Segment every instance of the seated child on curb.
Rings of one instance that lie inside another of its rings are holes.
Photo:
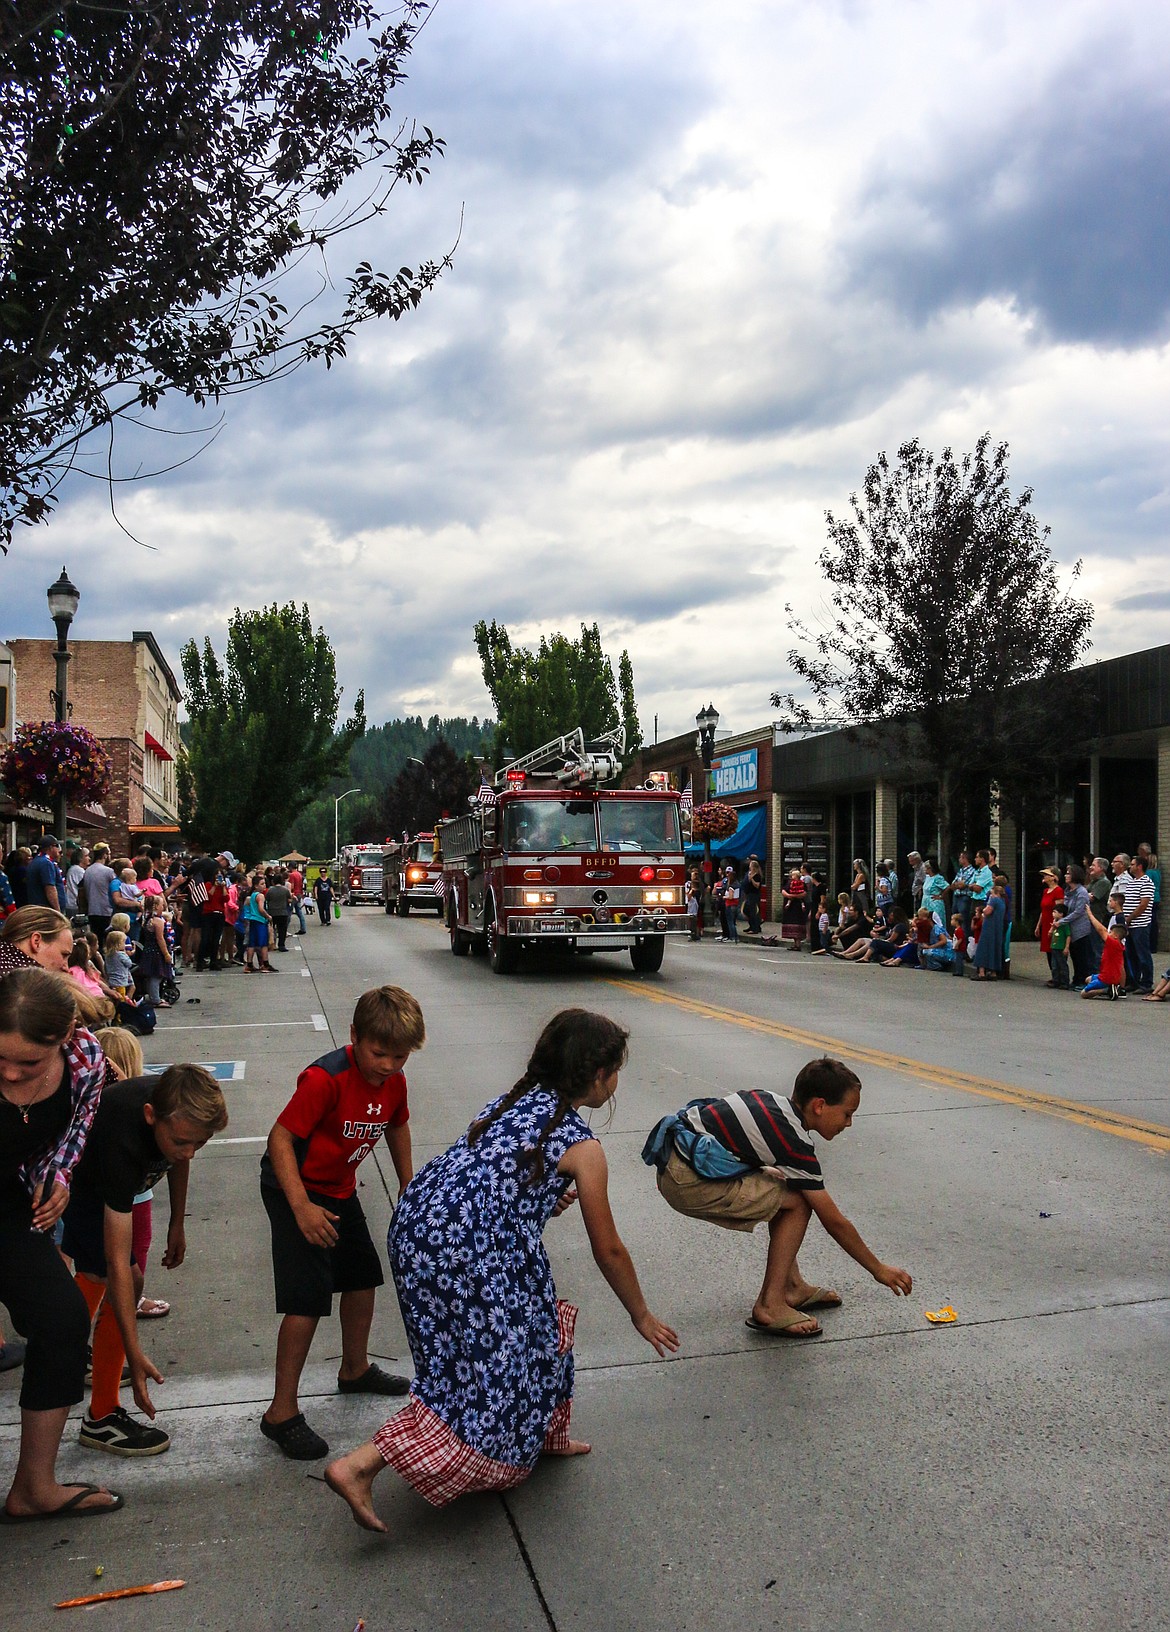
[[[1081,995],[1085,998],[1115,1000],[1120,996],[1125,996],[1126,976],[1124,950],[1126,925],[1124,896],[1114,892],[1109,899],[1111,915],[1107,928],[1090,912],[1089,920],[1092,927],[1103,940],[1100,968],[1086,983]]]
[[[134,1199],[167,1173],[171,1213],[163,1265],[172,1270],[183,1262],[186,1250],[184,1216],[191,1159],[213,1134],[228,1125],[223,1093],[207,1071],[193,1064],[176,1064],[159,1076],[106,1082],[82,1157],[75,1171],[64,1219],[62,1249],[75,1263],[77,1284],[94,1319],[92,1399],[79,1434],[81,1445],[128,1457],[165,1453],[171,1441],[165,1431],[137,1420],[118,1405],[123,1362],[128,1362],[134,1401],[152,1420],[155,1414],[146,1379],[161,1383],[163,1377],[142,1350],[137,1333],[133,1243]]]
[[[913,1287],[909,1272],[881,1262],[829,1197],[810,1133],[829,1141],[850,1126],[860,1103],[861,1083],[842,1061],[825,1058],[808,1062],[797,1075],[790,1101],[765,1090],[742,1091],[723,1099],[699,1100],[657,1124],[643,1151],[643,1160],[659,1169],[659,1192],[676,1211],[726,1228],[751,1232],[759,1222],[768,1224],[770,1238],[763,1284],[746,1324],[755,1331],[774,1337],[812,1338],[823,1330],[809,1311],[838,1306],[843,1300],[834,1289],[810,1285],[801,1275],[796,1258],[810,1217],[814,1212],[830,1235],[871,1275],[898,1295],[908,1295]]]
[[[300,1073],[295,1093],[272,1127],[261,1169],[261,1193],[271,1226],[276,1309],[283,1316],[278,1336],[273,1400],[261,1420],[261,1432],[293,1460],[312,1460],[328,1454],[328,1443],[308,1425],[298,1405],[299,1382],[319,1320],[332,1314],[333,1293],[340,1293],[342,1357],[337,1383],[339,1393],[407,1394],[410,1382],[370,1362],[368,1348],[376,1290],[385,1280],[356,1189],[356,1170],[384,1133],[401,1192],[414,1174],[404,1067],[410,1054],[425,1045],[425,1026],[420,1006],[412,995],[398,987],[385,986],[364,993],[355,1007],[349,1046],[322,1057]]]

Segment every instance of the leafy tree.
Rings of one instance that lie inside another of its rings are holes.
[[[851,494],[848,520],[827,512],[828,540],[818,559],[834,607],[826,626],[814,635],[787,607],[790,631],[805,645],[789,652],[788,662],[807,689],[805,695],[773,693],[786,732],[840,725],[881,745],[894,761],[915,762],[938,780],[944,857],[998,805],[1014,813],[1049,794],[1069,726],[1084,735],[1088,702],[1083,677],[1069,672],[1090,642],[1092,603],[1062,591],[1047,540],[1032,511],[1030,488],[1013,498],[1008,485],[1009,449],[985,436],[958,462],[948,447],[937,458],[914,439],[901,446],[893,466],[883,452],[867,472],[862,496]]]
[[[386,274],[363,262],[343,281],[330,273],[325,254],[336,237],[386,210],[395,186],[420,182],[444,145],[428,128],[389,131],[390,105],[426,7],[407,0],[388,27],[373,0],[329,0],[316,8],[264,0],[183,5],[176,0],[113,0],[101,6],[15,0],[0,10],[0,53],[6,89],[0,108],[5,177],[0,206],[3,282],[0,292],[0,484],[0,550],[7,549],[15,522],[41,522],[87,435],[102,429],[101,476],[108,480],[114,425],[176,391],[202,406],[277,377],[310,360],[338,361],[356,327],[374,317],[399,318],[416,306],[450,260]],[[282,276],[300,267],[293,313],[277,297]],[[337,291],[318,312],[312,303]]]
[[[467,809],[467,799],[480,780],[471,755],[458,756],[447,742],[441,739],[427,748],[420,761],[410,760],[387,789],[379,805],[375,830],[381,838],[398,838],[404,831],[410,834],[433,829],[436,821],[444,816],[459,814]]]
[[[559,632],[541,639],[538,649],[514,648],[505,625],[480,621],[473,630],[486,685],[498,713],[496,757],[501,760],[504,744],[517,757],[581,725],[588,740],[620,725],[625,727],[627,755],[634,753],[643,741],[636,710],[633,669],[627,652],[623,651],[619,663],[619,679],[615,682],[612,663],[602,648],[599,625],[581,626],[580,640],[572,641]]]
[[[256,859],[269,851],[292,819],[329,780],[345,767],[352,746],[365,730],[363,693],[358,693],[352,718],[337,731],[340,695],[332,646],[322,629],[313,630],[308,607],[291,604],[244,612],[237,609],[229,623],[226,656],[222,666],[208,638],[201,651],[192,640],[181,651],[189,726],[188,746],[180,768],[181,821],[185,835],[204,849],[228,848],[242,858]]]

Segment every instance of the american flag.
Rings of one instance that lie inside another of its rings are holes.
[[[484,777],[475,795],[477,803],[488,806],[499,804],[499,797]]]
[[[433,884],[432,888],[435,895],[441,898],[445,899],[447,889],[447,885],[445,875],[440,874]]]
[[[690,782],[682,793],[680,802],[681,810],[685,813],[690,813],[693,808],[693,796]]]

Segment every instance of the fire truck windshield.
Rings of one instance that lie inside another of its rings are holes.
[[[508,850],[542,852],[571,850],[587,852],[595,851],[598,846],[595,803],[591,800],[573,799],[542,799],[509,802],[506,807],[504,844]]]
[[[415,858],[419,863],[426,864],[431,863],[434,858],[433,842],[429,840],[418,840],[416,844],[416,854]]]
[[[602,851],[679,852],[681,848],[677,808],[673,801],[652,799],[626,800],[603,800],[600,807]]]

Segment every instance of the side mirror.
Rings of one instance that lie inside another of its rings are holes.
[[[498,819],[499,815],[498,810],[490,806],[484,809],[482,817],[482,833],[485,846],[494,846],[498,843],[499,833]]]

